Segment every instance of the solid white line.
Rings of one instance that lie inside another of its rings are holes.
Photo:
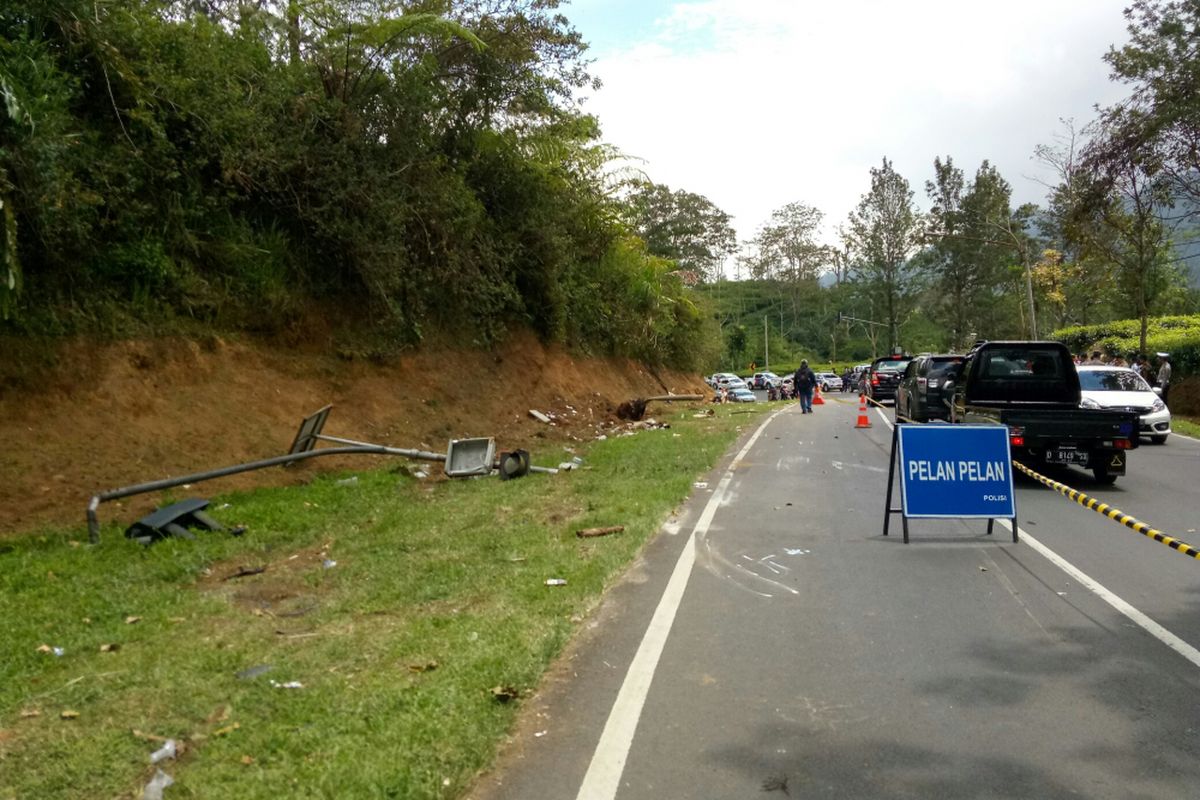
[[[1036,539],[1023,529],[1018,527],[1019,538],[1082,585],[1150,634],[1181,655],[1196,666],[1200,668],[1200,651],[1190,645],[1096,581]],[[1001,519],[996,521],[1011,531],[1013,527],[1008,520]]]
[[[1190,645],[1079,569],[1018,526],[1019,539],[1111,606],[1168,647],[1177,652],[1197,667],[1200,667],[1200,651]],[[1010,531],[1015,523],[1005,519],[995,520]],[[893,427],[890,421],[883,417],[889,428]]]
[[[792,407],[788,406],[771,414],[755,432],[735,457],[703,511],[675,566],[666,588],[624,679],[578,793],[577,800],[611,800],[615,797],[644,703],[659,660],[681,601],[695,561],[696,541],[706,533],[727,488],[733,480],[735,469],[773,418]]]

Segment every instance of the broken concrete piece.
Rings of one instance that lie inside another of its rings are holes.
[[[530,409],[528,413],[532,417],[537,420],[544,423],[551,423],[551,418],[542,412],[532,409]]]

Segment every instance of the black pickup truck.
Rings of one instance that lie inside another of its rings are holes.
[[[1127,451],[1138,446],[1137,414],[1111,410],[1093,410],[1080,408],[1081,393],[1079,377],[1067,347],[1058,342],[1000,341],[979,343],[967,356],[956,377],[951,412],[951,423],[995,423],[1008,425],[1013,458],[1035,470],[1044,465],[1073,465],[1090,469],[1098,483],[1110,483],[1125,473]]]

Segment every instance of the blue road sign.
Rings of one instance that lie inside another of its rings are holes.
[[[910,518],[1015,518],[1015,507],[1008,430],[1005,426],[977,425],[904,425],[898,426],[903,514]]]

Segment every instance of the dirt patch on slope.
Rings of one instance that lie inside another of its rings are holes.
[[[618,423],[614,413],[621,401],[665,392],[701,393],[705,388],[700,376],[663,371],[653,374],[640,364],[624,359],[580,359],[524,333],[489,351],[426,348],[383,364],[341,360],[324,351],[275,348],[249,341],[167,339],[100,344],[84,341],[62,343],[38,371],[36,387],[4,388],[0,394],[0,439],[6,456],[0,461],[0,536],[23,532],[51,523],[84,524],[87,500],[98,491],[285,454],[302,418],[330,402],[334,405],[325,433],[402,447],[443,451],[449,438],[495,436],[499,448],[525,447],[536,457],[562,442],[590,440]],[[302,483],[319,471],[379,466],[378,457],[315,459],[288,470],[273,468],[206,482],[191,492],[205,497],[236,488]],[[153,508],[154,494],[130,498],[106,514],[130,521]],[[553,426],[531,419],[529,408],[554,414]]]

